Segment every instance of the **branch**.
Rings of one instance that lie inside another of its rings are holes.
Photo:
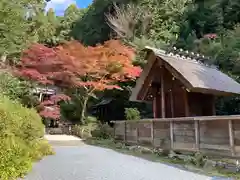
[[[139,20],[141,15],[139,10],[136,6],[132,5],[128,5],[127,8],[123,7],[118,7],[115,3],[114,5],[115,13],[114,15],[110,14],[105,15],[107,19],[107,23],[111,29],[117,33],[117,35],[123,38],[132,38],[134,35],[134,31],[136,27],[136,25]]]

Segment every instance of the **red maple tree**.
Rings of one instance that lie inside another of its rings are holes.
[[[84,93],[80,95],[84,97],[82,103],[81,122],[84,119],[86,106],[89,98],[95,91],[109,89],[115,89],[113,88],[121,89],[116,83],[133,80],[141,74],[141,67],[136,67],[131,64],[135,54],[134,50],[124,45],[119,40],[110,40],[101,45],[100,44],[94,47],[85,47],[77,41],[71,41],[55,48],[49,48],[43,45],[39,44],[32,45],[31,47],[24,52],[20,63],[17,67],[17,74],[22,77],[37,81],[42,84],[52,84],[59,87],[68,88],[80,88],[84,90]]]
[[[41,117],[53,119],[58,120],[60,119],[60,114],[61,116],[59,102],[64,101],[68,101],[72,99],[68,96],[64,94],[58,94],[50,97],[50,99],[46,100],[45,100],[42,102],[40,104],[37,108],[39,110],[39,114]]]
[[[44,118],[48,118],[56,120],[59,120],[60,118],[60,107],[57,105],[49,107],[44,107],[43,110],[39,112],[39,115]]]

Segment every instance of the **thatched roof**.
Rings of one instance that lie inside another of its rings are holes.
[[[146,47],[145,50],[152,53],[156,56],[160,58],[165,64],[172,67],[180,76],[179,80],[184,84],[189,91],[194,92],[200,92],[212,94],[226,95],[229,94],[240,94],[240,84],[228,76],[217,69],[203,64],[195,60],[178,57],[174,55],[166,54],[165,51],[157,49],[150,47]],[[152,60],[149,60],[142,73],[140,77],[137,81],[136,87],[133,89],[132,93],[131,100],[136,100],[137,95],[141,88],[143,84],[145,79],[149,72],[153,64]]]

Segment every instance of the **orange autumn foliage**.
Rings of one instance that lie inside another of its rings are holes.
[[[124,81],[133,80],[139,76],[141,71],[141,67],[136,67],[131,64],[135,54],[134,50],[124,45],[119,40],[110,40],[101,45],[98,45],[94,47],[85,47],[77,41],[70,41],[65,44],[55,48],[49,48],[40,44],[33,45],[23,53],[20,64],[16,70],[16,74],[22,77],[37,81],[43,84],[53,84],[62,87],[84,87],[89,89],[99,90],[119,88],[116,84]]]

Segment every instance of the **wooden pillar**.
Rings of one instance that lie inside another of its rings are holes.
[[[200,149],[200,140],[199,125],[199,121],[197,120],[194,121],[195,133],[195,146],[198,152]]]
[[[182,98],[184,98],[184,102],[185,114],[186,117],[189,117],[189,109],[188,96],[186,89],[184,87],[183,91],[184,89],[184,94],[183,92],[184,97]]]
[[[170,145],[172,151],[174,148],[174,124],[173,120],[170,120]],[[174,117],[174,104],[173,95],[174,83],[172,80],[172,84],[170,94],[170,102],[171,112],[171,116]]]
[[[215,102],[215,96],[213,96],[212,101],[212,115],[215,116],[216,115]]]
[[[152,120],[151,123],[151,139],[152,145],[154,148],[154,120]]]
[[[165,99],[164,84],[164,75],[163,66],[161,69],[161,112],[162,118],[165,118],[166,111],[165,110]]]
[[[236,155],[235,154],[234,138],[233,130],[232,121],[233,120],[228,120],[228,124],[229,134],[229,143],[232,156]]]
[[[153,99],[153,118],[157,118],[157,92]]]
[[[125,120],[124,125],[124,143],[128,142],[127,141],[127,124]]]
[[[41,92],[40,91],[39,97],[39,101],[42,102],[43,97],[43,93]]]
[[[136,124],[136,137],[137,145],[139,142],[139,123],[138,122],[140,121],[137,121]]]
[[[172,151],[174,148],[174,136],[173,125],[174,125],[172,120],[170,120],[170,146]]]
[[[114,139],[113,137],[114,141],[116,138],[116,123],[115,121],[113,125],[113,129],[114,133],[113,131],[113,135]]]
[[[174,117],[174,105],[173,102],[174,104],[173,97],[173,93],[171,88],[170,93],[170,99],[171,113],[171,117]]]

